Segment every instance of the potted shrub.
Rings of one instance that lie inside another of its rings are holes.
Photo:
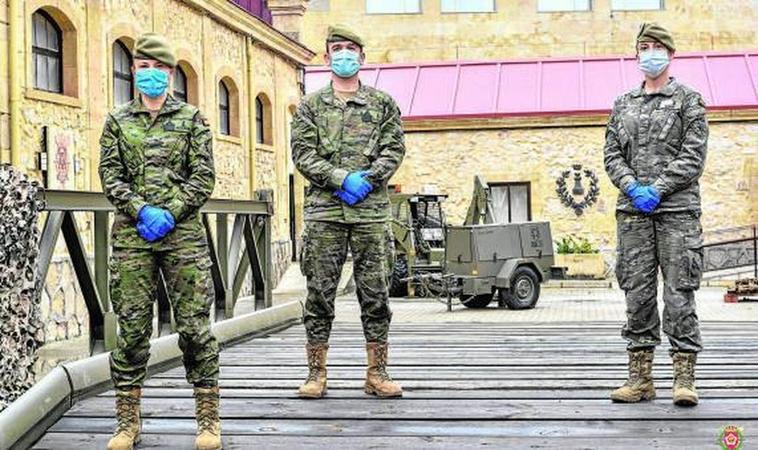
[[[555,257],[555,265],[561,267],[567,267],[567,275],[569,278],[598,279],[604,278],[605,270],[605,263],[603,258],[598,249],[594,247],[588,240],[570,235],[557,241],[557,251]]]

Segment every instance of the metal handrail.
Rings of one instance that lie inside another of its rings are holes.
[[[47,216],[41,238],[38,271],[39,279],[45,280],[59,235],[63,235],[89,315],[90,347],[92,354],[114,348],[116,343],[116,317],[111,308],[109,296],[109,277],[110,217],[116,210],[103,193],[95,192],[48,190],[45,194]],[[272,192],[265,190],[256,192],[256,200],[240,200],[210,199],[200,210],[209,245],[212,263],[211,270],[215,291],[215,320],[232,317],[249,269],[252,269],[255,304],[255,310],[271,307],[272,291],[271,268],[271,218],[273,214]],[[92,273],[74,212],[90,212],[94,214],[94,274]],[[168,292],[162,277],[157,290],[159,334],[166,334],[172,330],[172,317]],[[215,234],[209,219],[208,215],[215,215]],[[229,221],[232,217],[234,221],[233,232],[229,234]]]

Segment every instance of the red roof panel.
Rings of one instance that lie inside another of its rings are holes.
[[[642,79],[634,57],[594,57],[590,58],[558,58],[500,61],[449,62],[438,63],[369,65],[361,70],[361,82],[389,92],[397,101],[405,118],[409,119],[512,115],[593,113],[609,111],[615,97],[639,84]],[[700,91],[710,108],[724,109],[758,107],[758,51],[724,53],[703,53],[678,55],[672,64],[671,74],[684,83]],[[312,92],[327,84],[330,76],[328,67],[308,67],[306,71],[306,92]]]

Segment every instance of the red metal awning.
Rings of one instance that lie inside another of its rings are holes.
[[[639,84],[642,78],[633,56],[612,57],[562,58],[405,64],[367,65],[361,71],[362,82],[390,93],[398,103],[405,119],[444,119],[476,117],[604,113],[610,111],[614,98]],[[710,109],[741,109],[758,107],[758,50],[737,52],[714,52],[677,55],[671,66],[671,74],[682,82],[700,91]],[[314,91],[327,84],[331,73],[327,67],[308,67],[306,71],[306,92]]]

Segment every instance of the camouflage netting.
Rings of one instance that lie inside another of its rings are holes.
[[[36,181],[30,180],[27,176],[7,165],[0,167],[0,411],[26,391],[34,382],[33,365],[36,359],[37,350],[44,340],[44,327],[40,317],[39,305],[41,282],[38,278],[36,270],[38,251],[39,230],[37,224],[40,212],[44,207],[43,190]]]

